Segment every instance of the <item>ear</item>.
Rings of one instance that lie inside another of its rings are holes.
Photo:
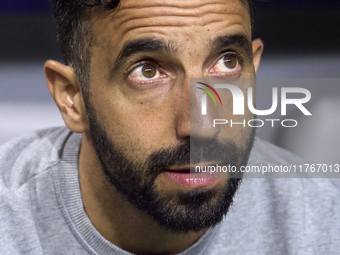
[[[253,60],[255,72],[256,73],[258,69],[260,62],[261,56],[263,51],[263,47],[264,47],[263,43],[260,39],[256,39],[252,41],[253,56]]]
[[[50,60],[45,63],[44,67],[47,85],[51,95],[58,107],[60,111],[64,121],[67,127],[72,131],[78,133],[82,133],[89,129],[88,120],[82,95],[81,91],[80,84],[72,67],[64,65],[56,61]]]

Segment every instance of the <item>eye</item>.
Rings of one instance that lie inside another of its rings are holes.
[[[145,64],[147,65],[142,66],[142,72],[143,76],[147,78],[151,78],[155,77],[157,73],[157,69],[153,66],[149,64]]]
[[[231,55],[225,55],[224,57],[223,55],[223,60],[224,64],[227,68],[231,69],[231,70],[235,68],[238,63],[238,61],[236,57],[237,56]]]
[[[241,70],[241,66],[240,61],[237,55],[232,53],[228,53],[221,57],[214,65],[209,71],[209,73],[213,76],[220,76],[224,77],[235,76],[239,74]]]
[[[152,82],[155,80],[166,77],[167,76],[158,69],[160,69],[156,64],[148,63],[139,63],[136,67],[132,67],[132,70],[129,75],[129,79],[135,82]]]

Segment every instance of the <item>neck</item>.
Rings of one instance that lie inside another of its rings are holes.
[[[105,175],[102,170],[94,149],[89,135],[84,134],[82,138],[82,144],[79,159],[79,177],[82,197],[85,210],[93,225],[104,238],[124,250],[138,254],[174,254],[182,252],[193,244],[203,235],[206,230],[197,233],[193,232],[186,234],[175,234],[168,231],[163,228],[148,215],[134,207],[107,180]]]

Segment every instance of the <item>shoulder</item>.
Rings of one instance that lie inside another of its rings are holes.
[[[226,217],[221,223],[216,240],[216,249],[231,254],[251,254],[255,250],[262,254],[295,254],[299,253],[318,254],[338,254],[339,250],[340,217],[338,213],[340,209],[340,191],[338,186],[332,183],[331,179],[325,178],[309,178],[297,176],[286,178],[266,177],[258,174],[255,178],[244,178],[235,196],[234,201]],[[282,165],[306,163],[302,159],[287,151],[262,140],[257,140],[248,165],[256,166],[262,164]]]
[[[49,198],[51,183],[48,181],[50,176],[48,170],[57,164],[59,159],[59,153],[66,138],[71,132],[64,127],[59,127],[36,131],[20,137],[6,143],[0,147],[0,249],[0,254],[42,254],[41,241],[39,235],[39,216],[43,210],[41,206],[41,202],[45,205],[50,205],[54,202]],[[38,199],[44,198],[43,201]]]
[[[321,201],[327,199],[339,199],[339,186],[333,183],[331,178],[326,178],[322,171],[313,173],[311,172],[305,174],[305,164],[309,166],[308,162],[288,151],[263,140],[257,139],[254,146],[248,165],[255,166],[263,165],[281,166],[292,166],[291,172],[294,172],[294,166],[296,166],[297,174],[291,173],[280,175],[261,175],[263,174],[253,175],[258,178],[244,178],[244,186],[266,191],[271,193],[270,197],[276,196],[282,196],[282,199],[291,199],[298,196],[307,198],[305,200],[306,202],[310,198],[317,199]],[[300,173],[299,166],[302,166],[303,171]]]
[[[38,175],[47,169],[57,164],[59,157],[58,158],[59,151],[62,147],[63,142],[70,132],[66,127],[56,127],[33,132],[15,139],[6,143],[0,147],[0,188],[13,189],[18,189],[34,176]]]

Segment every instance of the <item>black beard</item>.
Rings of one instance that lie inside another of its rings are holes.
[[[203,144],[191,138],[190,140],[168,148],[159,150],[151,154],[145,162],[139,162],[128,159],[124,154],[122,149],[117,146],[109,139],[105,130],[100,126],[93,108],[91,104],[87,100],[86,107],[90,125],[90,129],[92,141],[103,170],[109,182],[134,206],[151,217],[167,230],[176,233],[187,233],[193,231],[197,232],[201,230],[213,227],[219,223],[227,213],[243,176],[235,176],[228,178],[226,182],[217,184],[214,188],[208,189],[204,188],[187,191],[174,191],[161,193],[156,191],[155,182],[157,176],[161,174],[165,168],[175,165],[187,165],[191,163],[204,162],[221,162],[221,158],[229,164],[239,167],[247,164],[248,158],[253,145],[255,132],[252,133],[246,146],[246,150],[241,150],[232,141],[226,141],[220,142],[216,140],[212,140]],[[190,143],[195,146],[195,150],[190,151]]]

